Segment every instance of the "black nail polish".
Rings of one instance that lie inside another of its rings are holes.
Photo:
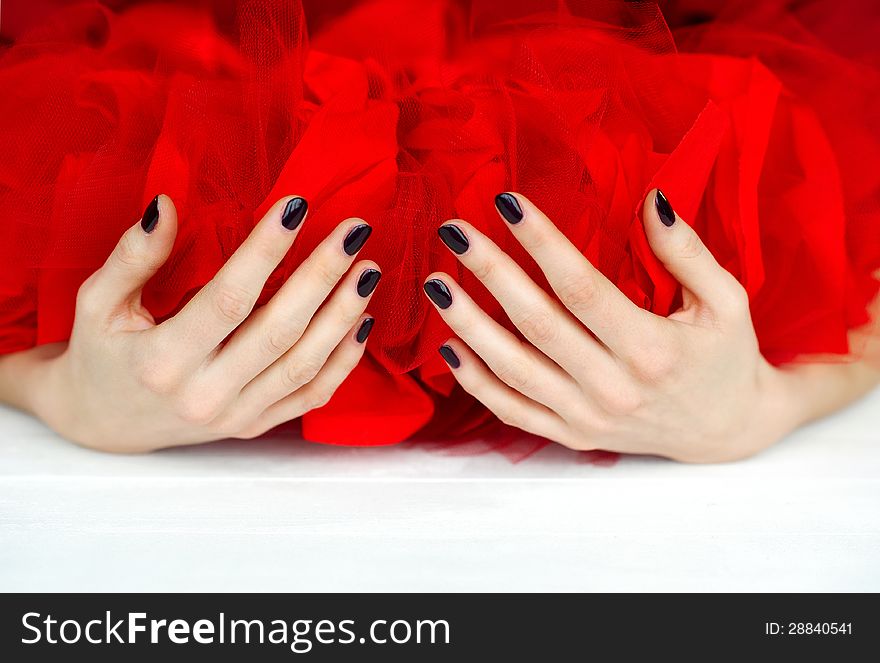
[[[661,221],[665,226],[670,227],[675,223],[675,214],[672,207],[664,194],[658,189],[657,189],[654,201],[656,211]]]
[[[281,222],[284,227],[289,230],[293,230],[297,228],[303,220],[308,210],[308,203],[303,197],[295,197],[289,201],[285,207],[281,218]]]
[[[518,224],[523,218],[524,214],[518,200],[511,193],[500,193],[495,198],[495,203],[496,207],[505,220],[512,224]]]
[[[364,319],[359,328],[356,334],[356,339],[358,343],[364,343],[367,339],[373,327],[375,321],[373,317],[369,317]]]
[[[446,246],[456,254],[460,255],[467,251],[469,247],[469,243],[467,237],[459,227],[451,224],[441,226],[438,230],[439,236]]]
[[[367,297],[374,291],[381,277],[381,272],[375,269],[367,269],[360,276],[357,283],[357,292],[362,297]]]
[[[372,228],[366,224],[362,224],[353,228],[346,236],[343,243],[344,251],[350,256],[355,255],[364,245],[372,232]]]
[[[439,353],[451,368],[456,369],[460,367],[461,363],[459,358],[452,348],[448,345],[444,344],[439,347]]]
[[[150,202],[142,215],[141,224],[143,231],[149,234],[155,229],[159,221],[158,196],[155,196]]]
[[[429,298],[441,309],[446,309],[452,304],[452,296],[450,291],[445,283],[438,279],[432,279],[424,283],[424,289]]]

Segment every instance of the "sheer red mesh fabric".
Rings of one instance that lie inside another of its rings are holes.
[[[573,242],[635,302],[663,316],[678,307],[680,289],[649,250],[638,214],[645,193],[659,185],[716,256],[748,289],[763,353],[776,364],[807,354],[847,355],[847,331],[868,321],[867,304],[878,290],[872,272],[880,266],[880,179],[878,14],[871,2],[751,3],[652,2],[526,0],[314,2],[234,0],[211,2],[40,2],[4,10],[0,110],[4,155],[0,165],[0,353],[68,338],[77,287],[99,265],[150,198],[162,191],[174,199],[182,221],[172,257],[146,288],[144,301],[159,320],[172,314],[215,273],[272,203],[285,194],[307,196],[311,213],[297,243],[266,286],[264,302],[342,217],[362,216],[376,228],[362,255],[381,264],[385,276],[370,308],[377,320],[366,358],[325,408],[305,415],[302,432],[310,440],[346,444],[394,443],[421,431],[451,438],[473,435],[491,422],[485,411],[458,390],[435,349],[450,333],[420,292],[424,276],[438,268],[454,274],[488,312],[508,325],[498,305],[438,241],[435,228],[447,218],[464,217],[489,234],[541,284],[545,280],[500,222],[491,202],[498,191],[520,190],[546,211]]]

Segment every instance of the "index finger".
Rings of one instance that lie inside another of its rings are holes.
[[[176,315],[159,326],[162,333],[168,332],[200,361],[206,357],[251,313],[268,278],[294,242],[308,209],[308,203],[303,197],[291,196],[279,200],[255,227],[247,238],[211,280]]]

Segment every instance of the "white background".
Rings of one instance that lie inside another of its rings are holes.
[[[653,458],[627,457],[611,467],[595,466],[556,446],[516,464],[499,455],[455,456],[410,445],[379,449],[334,448],[283,439],[220,443],[135,457],[103,455],[69,445],[30,417],[0,407],[0,591],[379,590],[417,591],[476,590],[736,590],[880,590],[880,394],[879,390],[857,406],[803,430],[753,460],[717,466],[688,466]]]

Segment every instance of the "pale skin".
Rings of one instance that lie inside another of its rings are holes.
[[[146,233],[138,221],[126,232],[105,264],[83,284],[78,293],[74,326],[69,343],[42,347],[4,357],[0,366],[0,399],[37,415],[60,434],[84,446],[112,452],[143,452],[165,447],[195,444],[229,437],[250,438],[323,405],[359,361],[366,343],[357,339],[372,292],[363,297],[356,289],[361,275],[379,267],[370,261],[358,261],[342,249],[346,236],[365,222],[353,218],[342,222],[299,267],[265,306],[253,311],[266,280],[290,248],[307,219],[291,232],[281,224],[282,213],[291,196],[276,203],[220,271],[177,315],[157,325],[141,302],[141,289],[169,256],[177,229],[177,214],[169,197],[159,197],[160,218],[153,232]]]
[[[540,210],[520,194],[510,194],[523,218],[505,224],[542,270],[557,298],[543,291],[493,241],[462,220],[449,221],[467,238],[453,252],[497,300],[525,340],[521,340],[490,318],[448,274],[434,273],[427,278],[445,283],[452,298],[436,308],[456,335],[445,344],[452,350],[452,373],[461,385],[505,423],[578,450],[598,449],[663,456],[686,462],[719,462],[745,458],[773,444],[800,425],[842,407],[870,390],[880,378],[868,362],[800,364],[789,368],[774,368],[760,354],[744,289],[730,273],[721,268],[693,230],[676,214],[671,225],[662,223],[655,205],[656,189],[646,197],[642,216],[652,250],[683,287],[683,308],[664,319],[634,305],[581,254]]]
[[[458,256],[497,299],[525,340],[521,340],[486,315],[448,274],[435,273],[452,294],[449,307],[437,309],[456,335],[447,342],[458,363],[451,371],[461,385],[506,423],[572,448],[653,454],[689,462],[719,462],[747,457],[772,444],[802,424],[846,405],[871,389],[880,377],[868,362],[798,364],[789,368],[774,368],[760,355],[744,290],[714,259],[685,221],[676,216],[671,227],[659,222],[652,191],[646,199],[643,220],[652,249],[683,286],[684,307],[665,319],[638,308],[596,270],[536,207],[520,194],[513,194],[523,214],[520,222],[506,225],[543,271],[556,296],[543,291],[487,237],[462,220],[449,221],[466,237],[467,248]],[[366,270],[379,267],[349,255],[341,248],[349,232],[363,221],[344,220],[261,309],[253,307],[267,278],[297,237],[278,222],[288,198],[278,202],[219,273],[176,315],[158,325],[140,302],[140,290],[170,254],[178,220],[171,200],[161,197],[159,225],[147,234],[138,222],[129,229],[107,261],[80,289],[70,343],[51,345],[0,357],[0,400],[38,416],[60,434],[84,446],[112,452],[138,452],[232,437],[251,438],[325,404],[362,356],[366,344],[358,339],[371,293],[363,297],[356,288]]]

